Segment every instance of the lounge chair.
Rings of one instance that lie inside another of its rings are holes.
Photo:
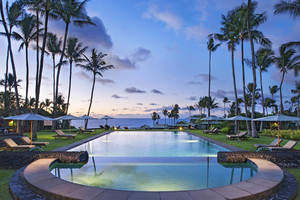
[[[29,150],[36,147],[34,146],[36,145],[19,145],[14,142],[11,138],[7,138],[2,140],[6,145],[7,147],[3,149],[16,150]]]
[[[40,147],[45,146],[45,147],[51,143],[47,142],[32,142],[32,146],[33,145]],[[31,145],[31,142],[29,138],[25,136],[24,136],[20,138],[25,145]]]
[[[55,130],[55,131],[57,135],[52,136],[56,138],[54,139],[58,138],[62,138],[73,139],[78,135],[74,134],[65,134],[63,131],[59,129],[60,130]]]
[[[297,143],[297,141],[296,141],[291,140],[287,142],[284,146],[280,147],[265,147],[267,148],[271,151],[276,150],[289,150],[293,149],[293,148]]]
[[[91,133],[95,131],[90,129],[88,130],[86,129],[81,126],[79,128],[79,133]]]
[[[276,147],[278,144],[278,139],[277,138],[275,139],[269,144],[254,144],[254,147],[258,148],[256,149],[263,147]],[[281,143],[283,140],[284,139],[279,139],[279,143]]]
[[[202,132],[212,134],[217,134],[218,132],[218,128],[213,127],[211,130],[205,130]]]
[[[240,132],[240,133],[233,135],[227,135],[225,136],[229,139],[248,139],[247,132]]]

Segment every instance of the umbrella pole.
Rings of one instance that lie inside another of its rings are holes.
[[[279,139],[280,129],[280,125],[278,120],[278,142],[277,146],[279,147]]]
[[[31,137],[30,135],[31,141],[31,146],[32,144],[32,129],[33,125],[32,124],[32,120],[31,122]]]

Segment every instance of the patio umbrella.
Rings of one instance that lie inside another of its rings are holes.
[[[300,121],[300,118],[296,117],[293,117],[281,114],[277,114],[277,115],[270,116],[254,119],[254,121],[264,121],[277,122],[278,124],[278,148],[279,146],[279,140],[280,130],[280,126],[279,122],[284,121]]]
[[[115,119],[107,115],[105,115],[105,116],[100,119],[105,119],[106,121],[106,126],[107,124],[107,120],[110,119]]]
[[[250,121],[251,119],[252,118],[248,118],[243,116],[238,115],[233,117],[227,118],[224,120],[233,121],[237,121],[238,125],[238,133],[239,131],[239,121]]]
[[[30,135],[31,142],[31,146],[32,144],[32,122],[35,121],[49,121],[54,119],[47,117],[37,114],[33,113],[28,113],[26,114],[18,115],[5,118],[3,119],[7,120],[11,120],[26,121],[31,121],[31,137]]]
[[[71,131],[70,130],[71,129],[70,126],[70,121],[73,120],[80,120],[80,118],[72,115],[66,115],[64,116],[59,117],[54,119],[57,120],[68,120],[69,121],[69,135]]]
[[[223,118],[214,116],[211,116],[203,118],[200,120],[205,121],[220,121],[225,119]],[[212,123],[211,124],[212,126]]]
[[[82,121],[83,119],[85,123],[86,121],[86,124],[88,120],[98,120],[98,118],[96,118],[86,115],[82,115],[84,116],[79,117]]]

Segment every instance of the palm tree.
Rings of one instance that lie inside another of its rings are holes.
[[[76,38],[70,37],[69,39],[68,37],[66,52],[65,51],[65,56],[68,58],[70,71],[69,72],[69,87],[67,101],[67,107],[66,109],[68,114],[68,111],[70,99],[71,90],[72,76],[72,66],[73,62],[78,63],[80,63],[84,61],[83,57],[82,59],[81,57],[87,48],[87,47],[82,48],[82,43],[78,43],[78,39]]]
[[[282,76],[279,88],[280,96],[280,111],[282,114],[284,107],[283,109],[282,92],[282,87],[285,75],[288,71],[289,70],[296,69],[300,67],[300,55],[298,54],[296,54],[296,52],[294,49],[288,48],[284,45],[281,45],[280,50],[280,56],[278,57],[274,57],[275,62],[278,69],[282,72]]]
[[[259,70],[260,80],[260,88],[262,100],[263,113],[263,117],[265,113],[264,100],[263,85],[262,76],[262,72],[267,72],[268,67],[272,64],[274,60],[273,59],[274,51],[273,53],[272,49],[266,48],[261,48],[257,50],[255,56],[255,61],[256,65]]]
[[[214,39],[211,37],[210,37],[208,42],[207,43],[207,47],[209,51],[209,80],[208,95],[208,96],[210,100],[210,96],[211,82],[211,52],[217,51],[215,50],[222,44],[220,43],[215,45],[214,43]],[[209,105],[208,112],[208,116],[210,116],[210,107]],[[211,102],[208,103],[211,104]]]
[[[64,21],[65,25],[64,39],[63,40],[62,53],[58,65],[56,83],[56,98],[58,95],[59,78],[61,67],[63,63],[64,54],[66,47],[68,32],[70,23],[73,22],[74,25],[82,26],[86,24],[93,24],[90,19],[85,13],[85,9],[84,7],[87,1],[87,0],[82,1],[84,2],[79,2],[76,0],[63,0],[56,11],[57,16]]]
[[[274,102],[275,105],[274,94],[275,94],[279,91],[279,87],[276,85],[273,86],[271,86],[273,87],[269,86],[269,91],[271,95],[272,99]],[[272,112],[274,113],[274,107],[275,109],[274,105],[272,108]]]
[[[168,110],[166,109],[164,109],[163,112],[162,112],[165,117],[165,124],[168,124],[166,122],[166,118],[168,115]]]
[[[19,51],[25,47],[26,65],[26,83],[25,102],[25,106],[27,105],[28,101],[29,78],[29,65],[28,50],[30,42],[36,39],[36,33],[35,31],[36,23],[33,15],[25,13],[22,19],[18,24],[18,25],[20,28],[21,33],[13,32],[13,34],[12,36],[17,40],[21,40],[21,45],[20,43]]]
[[[199,101],[193,106],[197,107],[199,110],[199,114],[202,115],[202,107],[203,109],[202,102],[202,98],[200,97]]]
[[[235,110],[235,115],[238,115],[238,100],[237,91],[235,74],[234,59],[234,55],[235,47],[239,42],[238,38],[238,34],[237,30],[233,27],[232,28],[232,24],[234,24],[234,13],[235,12],[231,11],[229,12],[228,12],[227,16],[222,15],[222,21],[221,34],[212,34],[212,36],[213,36],[220,41],[227,42],[229,52],[230,50],[231,52],[232,74],[233,78],[233,83],[235,99],[235,105],[236,103]],[[236,122],[235,129],[235,133],[237,133],[238,128]]]
[[[274,102],[274,100],[270,98],[266,98],[264,103],[266,111],[267,116],[268,115],[268,111],[267,108],[274,107],[275,100]]]
[[[275,9],[274,14],[276,14],[289,13],[294,19],[298,17],[300,17],[300,0],[296,0],[292,1],[282,1],[279,3],[275,5]]]
[[[92,86],[90,102],[88,110],[87,116],[89,116],[92,104],[93,98],[94,89],[95,85],[96,77],[98,75],[102,77],[102,72],[113,68],[113,65],[107,65],[105,61],[102,59],[108,54],[98,53],[93,47],[91,57],[89,58],[85,56],[85,65],[81,64],[78,64],[78,66],[82,67],[88,71],[91,71],[93,74],[93,82]],[[87,123],[86,121],[85,128],[87,127]]]
[[[51,55],[53,64],[53,75],[52,73],[53,80],[53,102],[54,106],[53,117],[56,118],[57,116],[57,103],[55,89],[55,69],[56,67],[55,58],[57,54],[61,53],[60,48],[61,50],[62,41],[61,37],[59,40],[57,37],[58,36],[52,33],[49,33],[48,35],[46,49],[47,47],[47,51],[46,52]],[[53,126],[52,127],[54,131],[55,122],[54,120]]]
[[[153,121],[153,127],[155,124],[155,122],[158,118],[158,114],[155,112],[154,111],[151,115],[151,117]]]
[[[298,81],[297,83],[296,81],[295,89],[292,89],[291,92],[296,95],[295,98],[296,98],[297,106],[297,117],[299,117],[300,113],[300,81]],[[297,129],[299,129],[299,122],[297,122]]]
[[[50,107],[52,103],[50,99],[48,98],[47,98],[42,102],[41,102],[40,106],[43,110],[44,107],[46,112],[47,111],[48,113],[48,108]]]
[[[18,87],[17,83],[16,68],[15,66],[13,54],[11,46],[11,36],[10,38],[11,28],[9,32],[9,30],[7,26],[6,19],[5,19],[3,7],[2,0],[0,2],[0,10],[2,21],[3,26],[5,30],[6,38],[7,36],[8,45],[8,49],[10,57],[12,68],[14,78],[14,82],[15,94],[16,102],[17,114],[20,114],[20,107],[19,100]],[[19,122],[17,128],[18,129],[17,132],[21,134],[19,127]],[[7,77],[8,76],[4,77],[7,78]]]
[[[192,106],[187,106],[187,110],[189,111],[189,117],[191,117],[191,111],[196,109]]]
[[[230,103],[229,99],[226,97],[225,96],[223,100],[224,106],[224,119],[226,116],[225,112],[226,104],[226,103]]]

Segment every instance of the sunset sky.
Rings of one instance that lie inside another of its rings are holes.
[[[221,14],[226,15],[229,10],[233,9],[247,1],[237,0],[178,0],[174,1],[162,0],[152,0],[148,1],[138,0],[114,0],[106,1],[92,0],[87,3],[86,12],[97,26],[90,26],[82,28],[70,27],[69,36],[76,37],[89,49],[85,53],[89,56],[92,48],[107,54],[106,60],[108,64],[113,64],[115,68],[103,73],[103,77],[97,79],[92,110],[92,115],[97,118],[107,114],[116,117],[150,117],[150,113],[154,111],[161,113],[164,108],[170,109],[171,105],[178,104],[182,109],[179,117],[187,117],[188,113],[186,107],[195,104],[202,97],[208,95],[208,52],[207,48],[208,34],[220,32],[221,20]],[[259,0],[258,4],[257,13],[266,12],[268,20],[258,28],[273,42],[272,48],[277,53],[280,45],[287,42],[299,40],[300,30],[300,21],[285,14],[274,15],[274,5],[280,0]],[[212,55],[212,96],[220,105],[221,109],[213,109],[212,114],[223,116],[223,98],[228,97],[232,102],[234,98],[231,65],[231,55],[225,43]],[[87,113],[92,83],[92,74],[74,66],[70,107],[70,113],[79,116]],[[18,79],[22,79],[20,94],[25,97],[25,54],[23,49],[18,53],[19,43],[14,40],[13,47]],[[46,55],[46,63],[43,77],[41,99],[50,98],[52,101],[52,59]],[[263,76],[265,97],[270,97],[268,86],[279,85],[281,77],[280,71],[272,65]],[[293,71],[288,71],[283,86],[284,102],[292,97],[290,90],[295,87],[295,80],[299,80],[299,77],[295,78]],[[242,82],[240,45],[235,52],[235,61],[238,95],[242,99]],[[30,58],[30,96],[34,98],[35,70],[35,52],[32,48],[29,52]],[[69,65],[64,65],[62,69],[60,83],[60,92],[67,98]],[[2,79],[4,74],[7,43],[3,35],[0,39],[0,73]],[[65,26],[62,21],[51,21],[49,31],[62,36]],[[252,70],[246,65],[246,83],[252,82]],[[245,48],[245,57],[250,58],[248,41]],[[261,110],[260,102],[257,106],[257,110]],[[276,96],[278,103],[279,99],[279,92]],[[261,46],[255,44],[256,49]],[[2,24],[0,30],[3,31]],[[257,79],[259,84],[258,72]]]

